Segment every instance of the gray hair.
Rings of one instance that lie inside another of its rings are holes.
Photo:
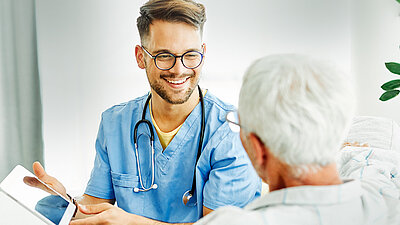
[[[347,132],[353,116],[355,101],[354,92],[349,77],[334,66],[328,63],[316,60],[306,56],[288,54],[263,57],[254,62],[249,68],[244,76],[239,99],[239,109],[240,121],[244,128],[245,133],[251,132],[256,134],[260,139],[278,159],[292,167],[294,175],[298,176],[310,169],[314,170],[334,162],[336,152],[340,149],[344,136]]]

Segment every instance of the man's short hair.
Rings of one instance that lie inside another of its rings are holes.
[[[309,169],[317,169],[335,161],[335,154],[340,148],[343,139],[350,125],[355,103],[354,94],[349,77],[331,64],[300,55],[288,54],[284,55],[273,55],[262,58],[254,62],[247,71],[244,77],[239,99],[239,108],[240,122],[243,126],[245,134],[249,132],[255,133],[276,157],[293,168],[297,176]]]
[[[206,20],[206,16],[205,9],[204,5],[195,2],[191,0],[151,0],[146,3],[140,8],[140,15],[137,19],[137,25],[142,44],[145,43],[146,39],[149,34],[149,28],[154,20],[159,20],[168,22],[185,23],[194,27],[199,30],[201,35],[203,31],[203,27]]]

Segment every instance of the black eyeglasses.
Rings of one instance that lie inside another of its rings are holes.
[[[198,67],[202,63],[203,57],[203,53],[201,53],[197,51],[190,51],[186,52],[180,56],[177,56],[171,53],[165,52],[159,53],[154,56],[142,46],[141,46],[144,51],[153,59],[157,68],[161,70],[168,70],[172,68],[173,68],[176,63],[176,58],[181,58],[182,65],[185,67],[189,69],[194,69]]]

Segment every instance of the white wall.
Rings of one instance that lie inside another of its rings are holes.
[[[134,47],[139,41],[135,23],[139,7],[144,1],[71,0],[67,1],[37,0],[37,14],[40,70],[44,119],[45,159],[48,172],[59,178],[74,195],[83,191],[92,168],[95,150],[94,145],[101,112],[113,105],[144,94],[149,88],[143,71],[137,68],[134,57]],[[346,71],[350,71],[351,48],[350,27],[350,4],[348,0],[329,1],[325,0],[249,0],[245,1],[215,0],[199,1],[206,5],[208,16],[204,38],[207,45],[207,55],[201,85],[226,101],[236,104],[242,75],[251,61],[264,55],[283,52],[296,52],[305,53],[335,61]]]
[[[43,107],[45,158],[47,170],[65,183],[72,191],[79,190],[83,191],[93,163],[94,155],[94,144],[100,119],[101,112],[111,106],[128,100],[145,93],[148,89],[143,71],[137,68],[134,57],[134,47],[138,40],[135,22],[138,13],[139,1],[83,1],[79,0],[67,1],[37,0],[37,11],[39,58]]]
[[[236,103],[238,94],[233,94],[222,89],[219,82],[231,84],[234,93],[240,88],[241,78],[245,71],[252,61],[267,54],[280,53],[302,53],[324,58],[335,61],[346,71],[350,71],[350,31],[349,16],[350,4],[348,0],[329,1],[325,0],[256,0],[238,1],[220,0],[216,1],[208,0],[203,1],[207,8],[208,18],[205,35],[207,46],[207,65],[204,72],[204,83],[222,98],[229,98],[231,102]]]
[[[386,102],[382,102],[377,99],[385,92],[379,87],[386,82],[395,79],[400,79],[398,75],[391,74],[385,67],[385,62],[400,62],[400,5],[394,0],[354,0],[352,6],[351,43],[352,65],[353,73],[356,75],[359,113],[360,115],[381,116],[388,117],[394,119],[400,124],[400,96]]]

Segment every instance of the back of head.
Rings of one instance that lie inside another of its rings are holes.
[[[137,19],[137,25],[138,29],[141,39],[142,45],[148,36],[149,32],[149,28],[154,20],[158,20],[177,23],[185,23],[194,27],[199,30],[201,35],[202,33],[204,24],[206,20],[206,16],[205,9],[204,5],[195,2],[191,0],[150,0],[140,8],[140,15]]]
[[[288,55],[267,56],[256,61],[252,64],[244,76],[239,101],[239,110],[240,120],[246,132],[254,132],[278,159],[295,169],[293,175],[299,175],[308,169],[322,167],[335,161],[335,153],[339,150],[352,118],[355,101],[353,91],[348,76],[330,64],[300,55]]]

